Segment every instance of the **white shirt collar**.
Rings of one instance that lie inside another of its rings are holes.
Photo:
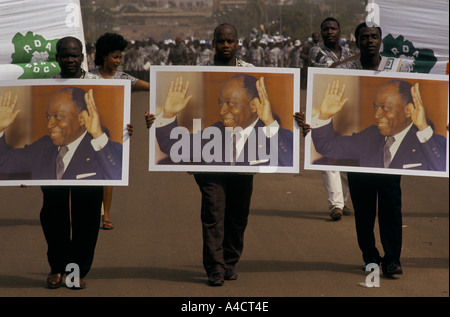
[[[412,127],[413,123],[412,122],[409,126],[397,134],[392,136],[395,138],[395,142],[391,145],[390,150],[392,159],[394,157],[399,147],[407,133],[410,129]]]
[[[81,136],[69,144],[67,145],[68,149],[68,151],[64,157],[63,158],[64,168],[66,169],[70,162],[72,157],[73,157],[74,153],[79,145],[86,134],[87,133],[87,129]],[[59,151],[59,146],[58,149]]]
[[[247,140],[249,135],[251,134],[254,129],[255,126],[259,119],[258,117],[253,123],[244,129],[242,130],[241,128],[239,132],[235,133],[236,134],[239,136],[236,142],[237,157],[239,157],[240,154]]]

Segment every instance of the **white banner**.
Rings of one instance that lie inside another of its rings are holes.
[[[60,38],[67,36],[73,36],[80,39],[84,45],[84,34],[79,0],[48,0],[44,1],[28,0],[0,0],[0,80],[30,79],[37,78],[49,78],[60,71],[59,64],[55,61],[56,43]],[[86,60],[83,68],[86,69]]]
[[[381,26],[383,34],[383,50],[382,55],[388,57],[393,57],[412,60],[413,65],[412,72],[423,73],[444,74],[448,74],[449,50],[449,0],[398,0],[394,1],[390,0],[369,0],[367,8],[367,17],[366,21],[371,21],[375,22]]]

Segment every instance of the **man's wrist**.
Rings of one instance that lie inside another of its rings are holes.
[[[176,120],[176,116],[169,118],[165,118],[164,115],[164,110],[163,112],[156,116],[156,118],[154,124],[156,128],[165,126],[169,124],[174,122]]]
[[[263,123],[266,125],[264,126],[269,126],[276,120],[272,117],[274,116],[269,116],[271,117],[264,120],[263,119]]]
[[[267,138],[270,138],[276,134],[277,134],[280,128],[280,127],[279,123],[275,120],[274,120],[269,124],[264,126],[263,131]]]
[[[98,151],[104,148],[108,142],[109,138],[107,137],[106,133],[102,133],[100,136],[91,140],[91,143],[95,151]]]
[[[324,121],[329,120],[333,117],[331,115],[325,114],[321,112],[319,112],[318,117],[318,119]]]
[[[316,114],[316,115],[312,117],[311,128],[318,128],[326,125],[330,123],[331,122],[331,118],[324,120],[323,120],[319,118],[319,114]]]
[[[166,119],[171,119],[176,116],[176,113],[169,112],[165,110],[163,110],[162,115],[163,118]]]
[[[428,125],[425,129],[421,130],[419,130],[416,134],[420,142],[423,143],[427,142],[432,137],[434,132],[433,131],[431,127],[431,126]]]

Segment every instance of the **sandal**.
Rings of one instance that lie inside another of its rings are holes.
[[[114,227],[113,223],[109,221],[103,221],[103,224],[102,229],[107,230],[112,230]]]

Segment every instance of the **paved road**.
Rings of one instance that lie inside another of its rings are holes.
[[[46,246],[39,222],[39,213],[42,202],[40,189],[36,187],[24,189],[9,187],[0,187],[0,296],[5,297],[163,297],[185,298],[210,297],[224,298],[231,297],[273,297],[282,298],[323,297],[449,297],[449,179],[406,176],[402,178],[404,227],[404,239],[402,255],[404,274],[399,278],[381,278],[380,287],[372,288],[361,287],[367,274],[361,269],[363,264],[356,240],[353,216],[347,216],[337,223],[329,220],[320,171],[303,171],[299,174],[256,175],[248,228],[246,232],[244,253],[238,267],[239,277],[237,281],[227,281],[223,287],[212,288],[207,285],[201,262],[200,194],[193,177],[186,173],[148,172],[148,131],[144,126],[143,114],[148,108],[148,93],[132,93],[132,122],[136,130],[131,143],[130,172],[130,183],[128,187],[115,187],[111,213],[116,228],[111,231],[100,231],[94,264],[87,280],[89,286],[85,290],[73,291],[64,287],[56,290],[45,289],[45,278],[49,270],[45,255]]]

